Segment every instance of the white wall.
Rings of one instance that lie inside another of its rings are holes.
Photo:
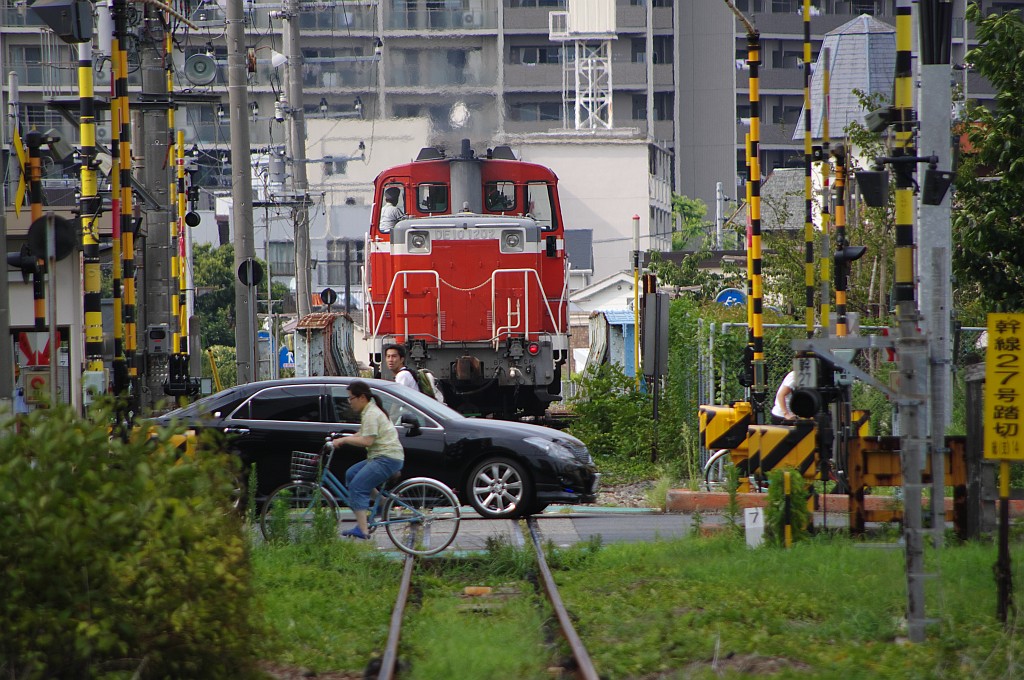
[[[551,168],[558,177],[565,227],[593,229],[594,249],[594,271],[591,281],[598,281],[624,269],[632,267],[633,233],[632,216],[640,216],[641,251],[653,247],[648,235],[651,198],[648,165],[648,148],[646,140],[606,141],[588,139],[561,143],[526,140],[512,145],[516,155],[526,161],[543,164]]]

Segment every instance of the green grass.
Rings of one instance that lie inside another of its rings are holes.
[[[815,537],[788,550],[769,548],[750,550],[739,540],[721,536],[651,543],[602,545],[596,540],[567,549],[548,548],[548,558],[579,632],[603,678],[932,678],[1024,678],[1024,636],[1005,630],[995,617],[994,546],[981,544],[953,545],[927,556],[927,566],[939,576],[926,584],[927,616],[939,619],[923,644],[906,642],[904,551],[873,548],[842,537]],[[562,642],[551,639],[550,614],[528,579],[533,564],[527,552],[495,542],[484,558],[429,560],[416,570],[417,600],[408,610],[401,657],[410,663],[403,676],[423,680],[544,678],[565,652]],[[382,648],[402,566],[361,545],[254,548],[256,586],[275,645],[267,650],[268,658],[318,671],[360,672]],[[461,596],[464,585],[491,585],[501,596],[476,600]],[[1013,559],[1018,594],[1024,581],[1024,547],[1015,545]]]

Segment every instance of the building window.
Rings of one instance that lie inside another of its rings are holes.
[[[269,244],[269,261],[270,269],[274,276],[295,276],[295,246],[293,241],[271,241]]]
[[[656,92],[654,95],[654,119],[659,121],[664,120],[671,120],[673,116],[674,95],[670,92]]]
[[[561,48],[554,46],[524,46],[514,45],[509,47],[509,64],[516,64],[531,65],[540,64],[558,64],[562,62]]]
[[[776,13],[781,13],[796,12],[796,0],[772,0],[772,11]]]
[[[360,282],[360,267],[363,261],[363,241],[352,239],[329,239],[326,244],[327,252],[326,266],[317,268],[319,285],[341,285],[347,282],[351,285]],[[346,260],[348,264],[348,276],[346,279]],[[344,305],[344,298],[340,303]]]
[[[654,36],[653,41],[653,55],[652,60],[654,64],[669,64],[673,62],[674,57],[673,36]]]
[[[393,116],[396,118],[413,118],[421,116],[421,108],[419,105],[411,104],[397,104],[392,107]]]
[[[632,118],[635,120],[646,120],[647,116],[647,95],[637,94],[632,95]]]
[[[878,0],[851,0],[851,13],[856,15],[863,14],[875,15],[876,14],[881,14],[881,9]]]
[[[566,0],[507,0],[507,6],[512,8],[539,7],[558,8],[565,9],[566,5]]]
[[[509,118],[514,121],[521,122],[548,121],[561,121],[561,103],[555,102],[545,102],[539,103],[525,102],[509,105]]]

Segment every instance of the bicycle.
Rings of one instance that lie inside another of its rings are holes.
[[[379,491],[369,510],[368,521],[371,533],[382,525],[395,546],[408,554],[422,556],[433,555],[447,548],[456,537],[461,519],[460,505],[453,491],[444,484],[431,478],[418,477],[406,480],[391,489],[386,482]],[[319,453],[293,451],[291,461],[292,480],[272,492],[263,504],[260,516],[260,527],[265,539],[269,541],[280,537],[283,532],[290,543],[324,526],[336,536],[341,516],[340,505],[350,506],[349,490],[329,469],[334,449],[329,441]]]

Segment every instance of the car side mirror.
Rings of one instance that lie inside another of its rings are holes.
[[[411,415],[407,414],[401,416],[400,423],[404,426],[408,427],[408,436],[419,436],[421,433],[421,428],[417,419]]]

